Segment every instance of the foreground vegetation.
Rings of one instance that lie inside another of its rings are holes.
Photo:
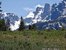
[[[32,30],[24,30],[22,31],[17,31],[13,32],[9,31],[0,31],[0,50],[66,50],[66,30],[45,30],[41,31],[37,30],[38,31]]]

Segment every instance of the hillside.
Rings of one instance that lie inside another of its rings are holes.
[[[42,30],[44,31],[35,30],[37,31],[33,30],[26,30],[22,31],[13,31],[15,32],[7,31],[0,31],[0,50],[66,50],[66,47],[65,49],[66,45],[66,30]]]

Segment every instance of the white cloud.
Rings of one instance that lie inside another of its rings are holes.
[[[37,7],[41,7],[44,8],[44,6],[39,4],[37,5],[33,8],[29,8],[29,7],[24,8],[24,10],[28,12],[35,11]]]
[[[24,8],[24,10],[28,12],[33,11],[35,10],[31,8]]]

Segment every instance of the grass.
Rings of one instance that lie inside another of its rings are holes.
[[[43,31],[37,30],[24,30],[22,31],[13,31],[15,32],[7,31],[0,31],[0,50],[52,50],[50,49],[55,50],[66,50],[66,30],[61,31],[63,30],[41,30]]]

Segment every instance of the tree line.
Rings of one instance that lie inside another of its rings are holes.
[[[7,25],[6,26],[5,21],[6,20],[2,19],[0,21],[0,31],[9,31],[10,30],[11,31]],[[25,22],[24,21],[22,17],[21,18],[20,25],[18,31],[21,31],[26,30]],[[35,24],[30,25],[28,26],[28,30],[37,30],[37,28]],[[63,26],[60,30],[65,30]]]
[[[4,19],[0,19],[0,31],[6,31],[10,30],[9,26],[7,26]],[[21,31],[26,29],[25,26],[25,24],[23,18],[21,17],[20,25],[18,30]],[[35,30],[36,29],[36,25],[34,23],[33,25],[29,25],[28,28],[30,30]],[[8,20],[8,22],[9,22],[9,21]]]

